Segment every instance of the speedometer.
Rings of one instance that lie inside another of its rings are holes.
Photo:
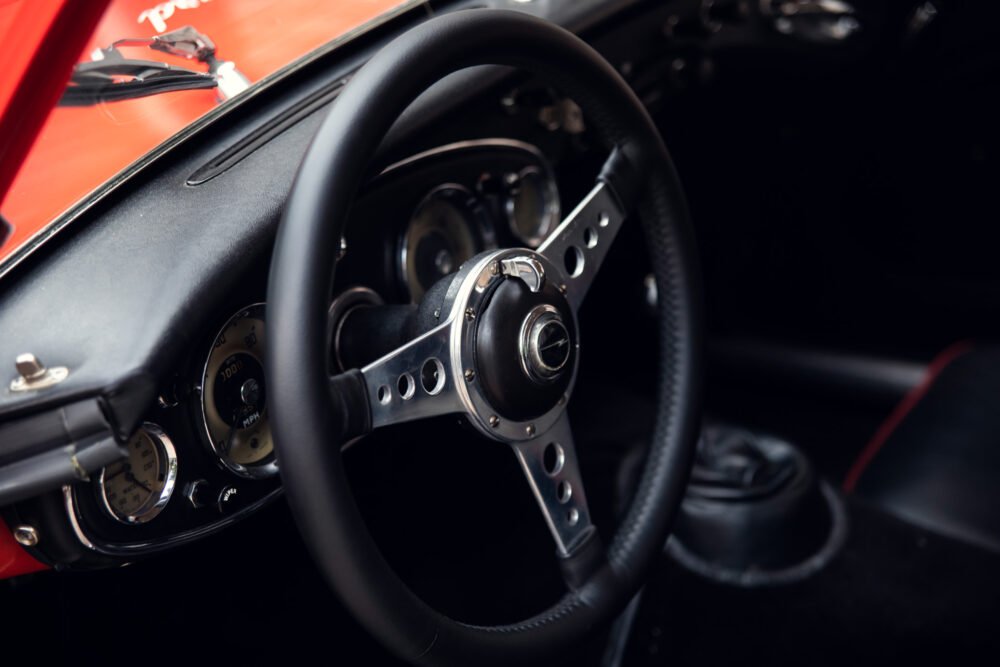
[[[231,471],[246,477],[265,477],[277,473],[272,436],[266,408],[266,385],[263,367],[265,348],[265,307],[263,303],[250,306],[233,315],[215,338],[212,349],[205,363],[201,386],[201,403],[205,429],[213,450],[222,464]]]

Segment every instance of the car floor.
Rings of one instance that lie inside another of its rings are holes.
[[[623,664],[632,667],[659,665],[731,665],[736,663],[782,665],[900,664],[971,663],[1000,649],[995,620],[1000,616],[1000,556],[916,528],[859,502],[849,501],[849,536],[843,550],[824,570],[802,582],[780,586],[745,589],[710,582],[665,558],[644,591]]]
[[[795,665],[881,664],[914,661],[969,662],[1000,647],[1000,637],[995,630],[1000,611],[1000,555],[914,526],[857,497],[846,494],[847,537],[838,554],[820,571],[796,583],[745,588],[711,581],[685,568],[665,554],[642,593],[619,665],[638,667],[658,665],[730,665],[742,660],[750,664]],[[720,377],[709,389],[709,412],[713,420],[776,435],[800,447],[830,485],[838,489],[849,466],[888,413],[889,407],[868,404],[832,393],[813,394],[788,389],[752,390]]]

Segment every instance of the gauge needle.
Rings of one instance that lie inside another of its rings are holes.
[[[233,413],[232,424],[226,439],[223,450],[223,454],[227,456],[229,453],[232,446],[235,435],[238,430],[240,411],[238,410]]]
[[[135,484],[149,493],[152,493],[152,489],[142,482],[135,477],[134,474],[130,471],[126,473],[126,479],[130,482]]]
[[[127,469],[124,465],[112,474],[105,477],[105,480],[109,480],[122,474],[126,472]]]

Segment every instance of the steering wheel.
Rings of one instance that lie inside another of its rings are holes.
[[[600,55],[573,34],[527,14],[497,10],[466,10],[428,20],[390,43],[355,74],[321,125],[301,165],[278,234],[269,279],[269,405],[284,488],[296,522],[323,575],[362,624],[401,658],[424,665],[519,664],[565,649],[627,605],[664,544],[687,479],[700,421],[700,289],[694,241],[681,188],[660,135],[632,90]],[[609,155],[591,191],[538,249],[502,249],[477,255],[429,291],[418,308],[422,334],[361,369],[329,377],[328,306],[341,235],[363,174],[394,121],[421,92],[452,71],[483,64],[515,66],[535,74],[575,99],[607,148]],[[490,440],[510,447],[518,459],[555,541],[568,593],[544,613],[508,626],[474,626],[445,617],[420,600],[387,565],[364,524],[344,473],[340,447],[346,440],[387,425],[457,412]],[[606,549],[591,522],[566,409],[574,385],[581,348],[576,315],[621,225],[634,210],[640,217],[658,288],[659,352],[657,408],[654,433],[640,483],[626,515]]]

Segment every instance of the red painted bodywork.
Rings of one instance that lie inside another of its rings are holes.
[[[90,53],[123,38],[149,37],[190,24],[216,44],[218,58],[231,61],[252,83],[401,4],[404,0],[191,0],[112,0],[99,22],[93,17],[106,3],[65,0],[0,0],[0,108],[4,108],[5,89],[25,91],[34,101],[28,117],[33,124],[45,122],[24,163],[8,159],[3,137],[17,136],[18,142],[30,144],[34,129],[12,134],[0,128],[0,169],[18,172],[0,176],[0,212],[15,229],[0,251],[0,261],[79,200],[146,153],[219,104],[214,90],[183,91],[80,108],[57,107],[47,116],[68,79],[73,62],[90,60]],[[7,59],[10,51],[14,66],[34,51],[40,24],[45,24],[66,5],[73,9],[61,15],[73,38],[51,42],[44,52],[43,67],[18,88]],[[129,57],[164,61],[202,71],[204,66],[143,48],[131,47],[122,51]],[[56,49],[72,51],[72,59],[59,67],[55,64],[66,60]],[[3,198],[10,177],[14,184]],[[4,43],[8,36],[15,37],[14,44]]]
[[[8,190],[45,119],[61,94],[77,56],[103,13],[107,1],[66,0],[22,1],[0,0],[0,63],[4,63],[3,75],[0,79],[0,201]],[[16,541],[7,525],[0,518],[0,578],[7,578],[45,569],[44,565],[33,558]],[[10,247],[18,234],[17,227],[5,246]],[[35,197],[44,197],[43,192],[36,192]],[[27,229],[21,228],[22,236]]]
[[[219,104],[214,90],[185,91],[88,107],[55,107],[76,62],[90,60],[89,53],[124,38],[149,37],[190,24],[214,41],[219,59],[232,61],[253,83],[338,37],[400,5],[406,0],[170,0],[161,3],[147,0],[0,0],[0,212],[13,226],[13,232],[0,249],[0,261],[40,231],[64,211],[140,157]],[[47,566],[32,558],[14,539],[8,527],[0,519],[0,579],[43,569]],[[168,60],[172,57],[145,49],[130,49],[125,55],[148,60]],[[197,69],[197,65],[181,60],[177,64]]]
[[[2,519],[0,519],[0,579],[9,578],[42,570],[48,567],[34,559],[16,542],[10,530]]]

